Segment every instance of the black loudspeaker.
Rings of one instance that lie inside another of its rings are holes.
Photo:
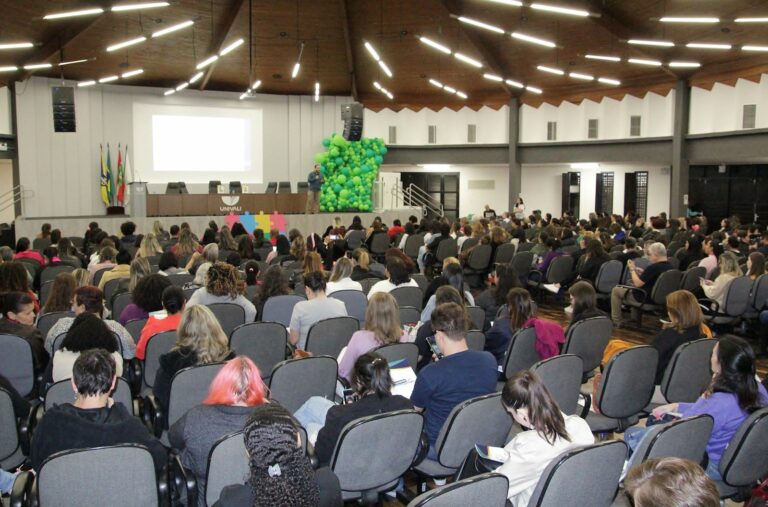
[[[353,103],[349,104],[341,105],[341,118],[344,123],[343,137],[349,141],[358,141],[362,138],[363,124],[363,105],[359,103]]]
[[[51,88],[52,94],[52,101],[54,132],[76,132],[75,104],[74,101],[74,88],[66,86],[59,87],[55,86]]]

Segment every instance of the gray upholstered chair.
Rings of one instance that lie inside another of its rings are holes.
[[[47,337],[49,331],[61,318],[68,317],[75,317],[74,312],[70,311],[63,311],[61,312],[52,312],[43,314],[39,316],[36,326],[44,339]]]
[[[46,391],[43,406],[45,411],[56,405],[68,403],[72,402],[74,395],[72,385],[70,379],[65,379],[51,385]],[[134,413],[134,407],[129,383],[124,379],[119,376],[116,380],[115,388],[111,396],[115,402],[122,403],[130,413]]]
[[[0,334],[0,371],[0,375],[4,376],[17,391],[23,396],[28,396],[33,390],[35,383],[33,356],[30,344],[22,338],[14,335]]]
[[[680,345],[675,351],[665,370],[660,386],[661,392],[668,402],[695,402],[711,382],[710,358],[717,341],[713,339],[704,338]]]
[[[509,344],[503,366],[503,376],[506,381],[519,371],[528,369],[541,359],[535,347],[536,339],[535,327],[530,327],[519,330],[513,334]]]
[[[309,330],[307,336],[305,350],[316,356],[326,355],[332,357],[338,357],[344,347],[348,345],[352,335],[359,330],[360,324],[358,320],[352,317],[345,316],[341,317],[335,317],[321,320],[312,325]]]
[[[763,408],[754,412],[744,421],[730,441],[721,459],[719,468],[723,481],[715,481],[722,498],[729,498],[737,494],[740,488],[751,489],[758,481],[765,478],[765,474],[768,469],[768,408]]]
[[[153,335],[146,344],[145,355],[142,372],[143,388],[150,391],[154,384],[155,379],[160,366],[159,361],[160,356],[170,351],[176,343],[177,335],[177,331],[167,331]]]
[[[285,360],[277,364],[271,374],[269,386],[271,399],[277,400],[288,412],[295,413],[311,396],[319,396],[333,401],[335,397],[336,381],[338,373],[338,366],[335,358],[324,356],[314,356],[305,358]]]
[[[436,488],[420,495],[408,503],[408,507],[451,507],[468,506],[503,507],[507,505],[508,483],[506,476],[496,473],[485,473]]]
[[[126,323],[125,328],[134,340],[135,343],[138,343],[143,329],[148,319],[132,319]]]
[[[580,393],[582,373],[582,361],[578,356],[571,354],[565,354],[552,357],[534,364],[530,369],[539,376],[564,414],[572,415],[578,413],[578,401]]]
[[[264,305],[261,321],[266,322],[277,322],[287,327],[289,327],[293,309],[296,303],[307,299],[297,295],[282,295],[268,298]]]
[[[330,294],[327,296],[344,302],[348,315],[357,319],[362,326],[365,321],[365,315],[367,308],[367,297],[362,291],[354,290],[341,290]]]
[[[569,326],[566,335],[566,341],[562,350],[562,354],[575,354],[582,359],[583,372],[582,383],[594,374],[594,370],[600,366],[605,348],[610,340],[613,330],[613,324],[609,317],[594,317],[581,320]]]
[[[483,331],[485,322],[485,312],[482,307],[474,306],[467,306],[466,309],[473,326],[472,329],[479,330]]]
[[[415,369],[418,362],[418,355],[419,351],[417,345],[414,343],[393,343],[378,347],[373,351],[381,356],[389,363],[393,362],[393,361],[406,360],[409,366]]]
[[[485,347],[485,343],[486,339],[485,335],[482,331],[474,329],[476,330],[468,330],[466,337],[467,345],[470,350],[483,351]]]
[[[418,309],[419,311],[423,309],[423,293],[419,287],[398,287],[389,292],[395,299],[400,307],[405,307],[409,306]]]
[[[417,323],[420,319],[421,314],[420,310],[414,307],[410,306],[399,306],[399,310],[400,320],[402,325],[411,324]]]
[[[627,470],[649,459],[671,457],[688,459],[698,463],[702,463],[714,424],[713,418],[709,415],[704,414],[698,416],[676,420],[668,423],[651,426],[634,451],[627,466]]]
[[[12,399],[10,393],[4,389],[0,388],[0,467],[5,470],[11,470],[23,463],[25,459],[25,454],[28,454],[28,435],[26,424],[21,428],[17,422],[17,415],[15,414]],[[23,447],[22,443],[24,437],[27,441]]]
[[[207,306],[218,320],[225,334],[229,337],[234,329],[245,323],[245,310],[239,305],[232,303],[215,303]]]
[[[286,355],[287,331],[285,327],[278,323],[272,322],[256,322],[241,325],[235,328],[230,337],[230,349],[240,356],[248,357],[257,365],[263,378],[268,378],[276,364],[284,360]]]

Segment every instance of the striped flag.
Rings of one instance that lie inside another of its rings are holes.
[[[112,205],[115,194],[115,191],[113,183],[113,178],[111,168],[111,153],[110,147],[108,142],[107,147],[106,170],[107,185],[107,189],[109,205]]]
[[[125,182],[125,168],[123,163],[122,152],[120,145],[118,147],[117,176],[117,203],[124,206],[125,200],[125,191],[126,187]]]
[[[105,161],[102,144],[100,147],[100,177],[101,197],[106,207],[110,205],[111,183],[111,176]]]

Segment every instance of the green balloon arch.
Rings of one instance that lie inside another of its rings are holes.
[[[334,134],[329,138],[323,139],[322,143],[326,150],[315,155],[315,162],[319,164],[325,181],[322,187],[320,197],[320,210],[325,212],[348,211],[373,211],[372,189],[387,150],[384,140],[380,138],[364,138],[359,141],[348,141],[338,134]]]

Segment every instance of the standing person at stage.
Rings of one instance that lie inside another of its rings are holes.
[[[315,163],[313,171],[309,173],[308,180],[309,187],[307,197],[306,214],[315,214],[319,212],[319,202],[321,187],[324,182],[324,178],[320,171],[320,165]]]

